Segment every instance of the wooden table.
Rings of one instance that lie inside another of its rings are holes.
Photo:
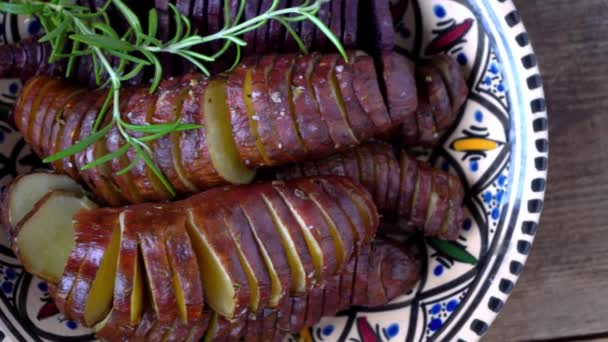
[[[485,337],[486,341],[573,340],[593,340],[608,337],[608,0],[515,0],[529,33],[538,56],[547,96],[550,128],[550,168],[545,207],[532,252],[523,274],[514,291],[497,320]]]

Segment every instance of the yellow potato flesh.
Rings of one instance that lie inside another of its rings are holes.
[[[255,229],[255,227],[252,232],[256,240],[257,245],[260,251],[270,278],[271,284],[271,293],[269,301],[269,307],[276,307],[279,303],[283,295],[283,291],[280,280],[269,255],[264,246],[263,242],[259,238]],[[250,225],[252,221],[250,217],[244,212],[247,217]]]
[[[259,288],[257,279],[253,270],[240,246],[240,241],[233,235],[237,248],[239,259],[247,277],[250,288],[250,302],[249,307],[250,311],[255,312],[258,310],[259,302]]]
[[[344,244],[336,226],[334,222],[331,217],[315,197],[315,194],[309,194],[310,199],[314,202],[321,212],[323,217],[327,224],[330,229],[330,233],[332,236],[334,242],[334,246],[336,253],[336,263],[337,267],[344,265],[346,256],[346,252]],[[336,270],[332,270],[333,272],[338,271]]]
[[[254,108],[252,99],[254,95],[252,89],[252,79],[251,70],[248,70],[246,74],[243,91],[244,96],[244,100],[247,110],[249,118],[249,122],[251,127],[251,131],[256,141],[256,146],[266,164],[269,165],[271,164],[269,157],[268,157],[259,135],[257,121],[256,117],[258,116]]]
[[[312,257],[313,265],[315,269],[317,281],[322,281],[323,266],[324,264],[323,253],[321,248],[315,238],[311,233],[302,217],[299,215],[298,211],[294,209],[291,203],[283,197],[283,195],[279,190],[279,194],[283,199],[283,201],[288,207],[293,216],[294,216],[300,227],[302,232],[309,251]]]
[[[143,271],[144,269],[141,252],[140,252],[138,247],[137,259],[135,262],[134,278],[133,283],[133,287],[131,295],[131,310],[130,314],[131,324],[137,324],[140,320],[142,316],[144,307],[144,299],[145,287]]]
[[[306,292],[306,274],[303,266],[295,247],[295,245],[291,237],[288,229],[277,213],[277,212],[272,203],[263,194],[263,198],[266,204],[269,209],[278,234],[281,238],[283,246],[287,256],[287,260],[291,271],[292,279],[292,293],[298,294]]]
[[[255,170],[249,169],[241,159],[232,135],[232,128],[230,124],[229,113],[226,98],[226,89],[224,80],[214,80],[209,82],[203,97],[203,108],[205,120],[205,128],[207,136],[207,145],[213,166],[223,178],[229,182],[236,184],[246,184],[252,181],[255,175]]]
[[[111,308],[112,304],[114,285],[116,275],[118,255],[120,248],[120,229],[117,227],[112,234],[109,244],[105,252],[92,284],[85,304],[84,319],[87,326],[92,326],[102,320],[107,315]]]
[[[215,252],[211,247],[202,232],[202,228],[197,226],[197,220],[193,219],[192,211],[188,209],[187,229],[193,244],[194,250],[197,257],[199,266],[201,270],[201,279],[205,295],[206,303],[216,312],[225,317],[232,317],[235,309],[235,291],[231,280]]]
[[[352,130],[349,118],[339,84],[339,82],[334,72],[336,63],[334,62],[331,68],[328,76],[330,85],[331,85],[332,96],[336,102],[338,106],[344,122],[348,128],[350,134],[354,141],[358,141]]]
[[[37,203],[35,210],[17,229],[19,229],[16,241],[20,258],[28,272],[54,283],[58,283],[75,243],[75,234],[72,221],[73,215],[80,209],[94,208],[95,204],[84,198],[62,191],[55,191]]]

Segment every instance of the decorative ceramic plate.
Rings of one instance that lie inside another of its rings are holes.
[[[353,308],[333,318],[328,318],[302,334],[305,339],[317,341],[475,341],[485,333],[514,287],[528,255],[542,208],[548,159],[547,120],[541,79],[527,33],[513,4],[506,0],[392,0],[392,10],[396,26],[398,51],[413,58],[444,52],[454,56],[466,72],[471,94],[460,115],[460,120],[444,138],[443,144],[429,156],[433,164],[458,174],[466,185],[468,214],[458,241],[445,248],[422,247],[425,254],[422,279],[415,289],[385,306],[373,308]],[[6,244],[4,236],[0,245],[0,337],[12,340],[86,341],[94,338],[91,333],[59,314],[49,297],[47,285],[26,273]],[[0,184],[5,185],[16,175],[40,167],[39,162],[3,114],[0,123]],[[4,15],[0,20],[0,42],[10,43],[41,30],[36,20]],[[21,84],[15,80],[0,80],[0,101],[10,104],[18,94]],[[471,254],[479,260],[475,266],[462,256]]]

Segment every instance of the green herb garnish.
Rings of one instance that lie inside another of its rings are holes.
[[[231,69],[240,61],[241,48],[247,44],[241,37],[245,33],[257,29],[272,20],[278,21],[288,30],[303,52],[307,53],[304,43],[289,24],[293,22],[309,20],[333,43],[346,60],[346,54],[339,40],[323,22],[316,17],[321,5],[328,0],[305,1],[301,5],[277,10],[279,0],[274,0],[270,8],[258,16],[239,23],[247,0],[241,0],[235,17],[231,22],[229,0],[224,1],[224,27],[218,32],[203,37],[192,32],[189,18],[180,14],[175,6],[169,4],[175,23],[175,36],[166,43],[157,38],[158,14],[155,8],[149,11],[148,26],[145,32],[137,15],[121,0],[110,0],[101,8],[94,12],[69,0],[36,1],[32,0],[15,0],[0,3],[0,12],[22,15],[34,15],[38,17],[46,33],[39,42],[48,42],[52,45],[51,63],[63,58],[68,58],[66,76],[70,76],[76,57],[91,56],[97,84],[103,86],[109,86],[109,92],[94,125],[93,133],[89,137],[58,153],[43,159],[47,163],[68,157],[82,151],[105,136],[113,126],[117,127],[126,144],[119,149],[99,158],[84,166],[84,169],[92,168],[122,155],[132,148],[136,153],[135,160],[118,174],[126,173],[142,160],[163,183],[172,196],[175,191],[153,160],[153,154],[146,143],[177,131],[200,128],[198,124],[183,124],[178,120],[168,124],[132,125],[122,120],[119,105],[121,83],[135,77],[146,66],[153,66],[155,72],[149,92],[155,92],[162,78],[163,69],[158,57],[159,53],[171,53],[192,62],[201,72],[210,75],[204,64],[217,60],[232,46],[236,46],[236,57]],[[114,6],[130,26],[128,31],[120,36],[111,26],[107,11],[110,5]],[[210,56],[196,52],[192,48],[214,41],[224,41],[222,48]],[[119,59],[115,69],[108,60],[109,55]],[[101,127],[109,109],[112,116],[107,125]],[[64,51],[68,41],[72,40],[70,52]],[[131,136],[133,132],[143,133],[142,137]],[[100,80],[107,74],[107,81],[102,85]]]

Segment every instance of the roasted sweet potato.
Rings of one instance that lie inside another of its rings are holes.
[[[305,174],[346,176],[359,183],[371,194],[371,198],[366,194],[361,194],[359,188],[338,180],[327,185],[336,189],[328,192],[347,194],[350,198],[349,208],[342,206],[350,220],[359,218],[364,221],[353,221],[354,227],[373,226],[378,219],[373,216],[367,216],[365,208],[369,206],[372,200],[381,212],[391,215],[397,215],[423,231],[426,235],[439,237],[452,240],[457,238],[460,227],[464,218],[464,209],[462,205],[463,187],[458,178],[443,171],[431,168],[428,164],[417,160],[402,151],[398,159],[390,145],[378,142],[363,145],[351,151],[335,155],[322,160],[287,167],[276,171],[275,176],[280,179],[292,179]],[[357,208],[361,216],[356,215]],[[340,217],[337,213],[331,217]]]
[[[149,143],[155,163],[178,194],[187,194],[228,182],[240,184],[251,182],[256,168],[322,157],[357,144],[371,137],[388,133],[393,126],[378,85],[378,79],[371,57],[357,52],[350,52],[351,59],[347,63],[337,55],[316,55],[300,57],[294,55],[268,56],[248,59],[227,77],[219,76],[208,79],[194,73],[163,81],[158,92],[147,96],[147,89],[127,87],[121,95],[122,120],[140,125],[169,123],[179,120],[204,126],[197,129],[172,132]],[[26,87],[25,95],[34,97],[20,99],[16,113],[25,136],[37,152],[45,156],[57,150],[60,135],[62,148],[88,137],[103,102],[101,90],[84,97],[88,105],[75,105],[74,101],[49,101],[51,97],[61,94],[76,96],[79,91],[56,80],[38,78]],[[170,199],[169,192],[157,177],[131,148],[118,158],[85,171],[85,165],[124,146],[122,134],[114,127],[107,135],[74,156],[55,164],[56,169],[81,178],[104,201],[114,206],[153,200]],[[69,120],[69,126],[49,125],[50,130],[43,130],[45,122],[52,123],[57,112]],[[130,172],[119,174],[121,169],[134,164]],[[142,133],[132,133],[139,138]]]
[[[428,101],[431,106],[434,117],[435,127],[438,132],[442,132],[448,128],[452,123],[452,109],[448,92],[439,72],[435,68],[428,66],[420,66],[418,69],[426,87],[426,93],[428,97]]]
[[[390,116],[393,123],[397,125],[409,120],[409,116],[413,115],[417,107],[416,84],[413,75],[413,68],[411,62],[403,56],[396,53],[384,53],[380,58],[380,65],[382,69],[382,76],[381,83],[384,87]]]
[[[455,59],[447,55],[437,55],[432,57],[430,61],[437,69],[440,73],[450,97],[452,108],[452,112],[455,113],[460,109],[466,100],[468,95],[468,87],[463,76],[462,70]]]

